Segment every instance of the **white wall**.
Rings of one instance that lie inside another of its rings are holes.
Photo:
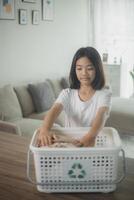
[[[0,86],[9,83],[13,84],[43,79],[47,77],[56,77],[64,75],[68,73],[69,71],[72,58],[75,52],[79,47],[88,45],[87,24],[87,8],[87,0],[55,0],[55,16],[53,22],[44,21],[40,19],[40,25],[32,25],[31,20],[31,11],[34,9],[40,10],[41,14],[41,0],[37,0],[37,4],[24,3],[20,0],[16,1],[16,20],[0,20]],[[28,25],[19,25],[18,20],[18,9],[23,9],[23,8],[28,10]]]

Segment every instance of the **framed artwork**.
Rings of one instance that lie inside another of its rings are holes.
[[[15,0],[0,0],[0,19],[15,19]]]
[[[25,9],[20,9],[19,12],[19,24],[25,25],[26,23],[27,25],[27,10]]]
[[[102,61],[106,63],[107,61],[108,63],[108,53],[103,53],[102,56]]]
[[[22,2],[31,3],[36,3],[36,0],[22,0]]]
[[[43,2],[41,3],[43,3],[42,7],[43,11],[43,17],[42,15],[43,19],[43,20],[47,20],[52,21],[54,20],[54,0],[43,0]]]
[[[33,10],[32,13],[32,24],[34,25],[38,25],[39,23],[39,11],[37,10]]]

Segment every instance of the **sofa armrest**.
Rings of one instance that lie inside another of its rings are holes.
[[[1,121],[0,119],[0,131],[6,132],[14,134],[21,135],[21,132],[18,126],[13,123],[12,123],[5,121]]]

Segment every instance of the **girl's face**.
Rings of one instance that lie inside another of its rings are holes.
[[[87,86],[91,85],[91,84],[95,78],[95,73],[96,75],[95,69],[93,65],[90,60],[86,57],[82,57],[76,61],[76,75],[78,79],[79,80],[81,85],[87,85]]]

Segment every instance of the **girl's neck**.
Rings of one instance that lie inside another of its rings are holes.
[[[91,86],[89,86],[83,85],[85,86],[80,86],[79,92],[89,94],[95,91]]]
[[[81,86],[79,90],[78,91],[79,98],[83,101],[86,101],[91,99],[95,92],[95,91],[92,87],[88,86]]]

